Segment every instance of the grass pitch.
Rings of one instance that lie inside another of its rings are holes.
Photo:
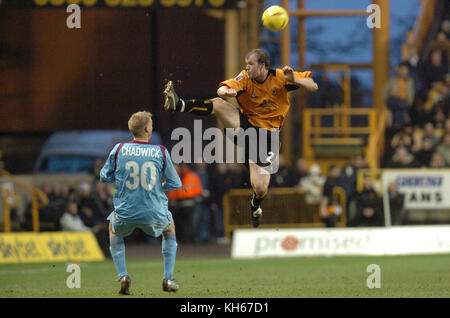
[[[58,263],[7,265],[0,265],[0,297],[82,297],[95,298],[99,297],[204,298],[276,298],[367,297],[450,297],[450,255],[422,255],[416,256],[350,257],[283,258],[240,260],[225,258],[177,258],[174,277],[181,283],[179,293],[164,293],[161,288],[163,269],[162,259],[140,260],[127,260],[128,271],[132,280],[131,296],[119,296],[117,293],[119,286],[116,280],[116,272],[112,260],[93,263],[81,263],[81,289],[66,287],[66,281],[71,273],[65,271],[68,263]],[[381,269],[381,288],[368,289],[366,283],[369,274],[366,270],[369,264],[378,264]]]

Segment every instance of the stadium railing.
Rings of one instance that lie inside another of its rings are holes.
[[[434,22],[437,2],[436,0],[421,0],[420,11],[418,16],[413,27],[412,33],[410,37],[410,44],[415,45],[416,51],[420,52],[425,44],[428,33],[431,27]]]
[[[0,169],[0,174],[19,186],[23,188],[31,193],[31,206],[32,226],[33,232],[40,232],[39,209],[45,207],[48,203],[48,197],[43,191],[36,187],[28,183],[21,180],[5,170]],[[3,208],[4,216],[3,223],[5,232],[11,232],[10,217],[10,209],[8,203],[3,199]]]
[[[370,156],[371,166],[377,167],[380,155],[378,145],[384,141],[384,128],[383,123],[379,120],[377,110],[373,108],[350,108],[343,105],[337,106],[333,108],[321,109],[306,109],[303,114],[303,155],[308,165],[315,163],[319,163],[324,172],[331,163],[342,165],[346,164],[349,158],[356,155]]]
[[[4,195],[2,195],[3,212],[3,218],[4,232],[9,232],[11,231],[11,227],[10,206],[6,196]],[[0,185],[0,192],[2,193],[7,190],[5,189]]]
[[[376,128],[370,135],[366,157],[367,162],[370,168],[374,169],[379,168],[381,158],[383,154],[384,147],[386,126],[387,114],[387,109],[385,108],[379,111],[379,115],[377,119]]]
[[[320,220],[319,207],[319,203],[315,204],[307,204],[305,198],[306,194],[304,190],[297,188],[271,188],[266,199],[262,202],[263,215],[263,219],[259,228],[305,228],[323,227],[326,225]],[[223,207],[224,227],[225,237],[230,238],[233,231],[237,229],[248,228],[252,228],[250,221],[249,199],[252,194],[252,189],[232,189],[225,194],[223,198]],[[339,187],[335,187],[333,194],[341,207],[342,211],[336,226],[341,227],[345,227],[347,222],[346,213],[346,198],[345,191]]]

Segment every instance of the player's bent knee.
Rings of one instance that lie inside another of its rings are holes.
[[[252,183],[252,187],[256,195],[260,196],[264,195],[267,191],[269,184],[270,183],[265,181],[267,180],[261,180],[257,179],[259,180],[254,180]]]
[[[226,128],[239,128],[239,110],[234,106],[228,102],[219,97],[212,99],[213,103],[213,113],[222,125]]]
[[[257,184],[259,185],[255,185],[253,188],[256,194],[256,195],[261,196],[263,196],[267,191],[268,187],[266,185],[262,184]]]

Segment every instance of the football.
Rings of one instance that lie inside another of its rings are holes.
[[[262,21],[264,26],[270,30],[275,31],[279,31],[285,28],[287,25],[289,21],[289,16],[286,10],[282,7],[277,5],[272,5],[274,6],[271,6],[265,10],[262,16]]]

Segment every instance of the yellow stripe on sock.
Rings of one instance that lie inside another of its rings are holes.
[[[194,110],[205,111],[208,109],[206,107],[202,108],[203,107],[195,107],[191,108],[189,112],[192,112]]]

